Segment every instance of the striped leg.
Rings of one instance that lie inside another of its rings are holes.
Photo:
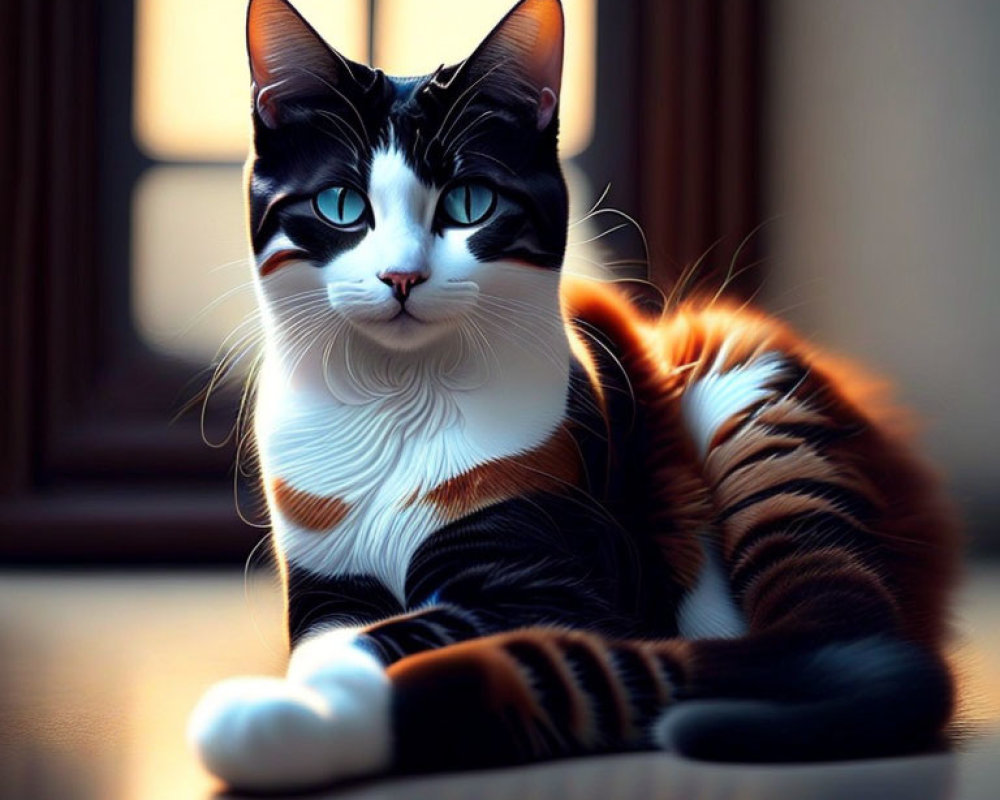
[[[407,612],[369,581],[325,584],[290,581],[290,629],[294,644],[287,680],[227,681],[210,691],[192,718],[192,738],[205,764],[232,786],[246,789],[300,788],[383,771],[401,760],[412,765],[412,757],[397,757],[399,748],[432,739],[442,717],[429,707],[426,716],[406,705],[415,693],[400,690],[386,668],[426,678],[437,671],[448,675],[462,663],[449,661],[481,638],[555,619],[572,628],[599,621],[605,632],[633,630],[634,622],[616,613],[613,597],[619,570],[629,550],[608,559],[606,520],[575,498],[541,494],[507,501],[453,523],[430,538],[414,556],[408,582],[407,605],[418,610]],[[598,734],[575,728],[563,745],[549,747],[550,753],[577,752],[599,746],[621,746],[622,733]],[[420,695],[423,703],[434,697],[476,700],[444,680]],[[502,752],[502,762],[518,752],[531,753],[516,736]],[[466,737],[471,748],[479,735],[502,738],[503,731],[485,724],[482,733]],[[408,672],[420,663],[434,663],[432,672]],[[568,722],[553,710],[552,732]],[[417,737],[397,735],[397,724],[405,724]],[[624,654],[611,668],[613,674],[626,670]],[[467,704],[459,709],[477,719],[483,715]],[[517,678],[517,667],[506,657],[507,671]],[[648,715],[650,706],[644,702],[635,707]],[[478,686],[496,672],[481,674]],[[468,760],[455,760],[452,766],[464,766]],[[375,610],[382,621],[370,622]],[[336,627],[351,619],[353,627]],[[545,730],[529,724],[526,731]],[[397,709],[411,708],[399,718]]]
[[[876,530],[886,503],[852,449],[867,425],[846,407],[838,407],[823,385],[799,365],[771,353],[719,374],[708,373],[688,390],[688,419],[704,455],[703,470],[718,522],[718,546],[728,571],[732,591],[743,607],[750,632],[816,628],[829,636],[858,635],[894,630],[897,624],[895,600],[880,576],[879,540]],[[854,440],[846,449],[844,440]]]
[[[587,632],[535,627],[443,645],[461,632],[445,627],[458,611],[428,609],[361,629],[332,629],[307,636],[294,650],[286,681],[272,678],[235,678],[217,685],[206,695],[192,717],[190,734],[207,768],[234,788],[254,790],[301,789],[393,769],[407,771],[490,766],[579,754],[651,747],[651,725],[684,683],[689,644],[675,639],[661,642],[607,639]],[[382,658],[393,664],[385,670]]]
[[[727,759],[764,760],[868,755],[914,749],[931,743],[950,713],[951,689],[947,670],[935,649],[940,622],[914,612],[913,596],[936,591],[939,581],[928,564],[926,585],[906,587],[904,571],[926,557],[942,515],[912,490],[921,483],[917,468],[903,452],[832,390],[830,383],[795,360],[772,352],[724,367],[721,356],[687,389],[685,417],[703,460],[703,471],[718,523],[715,542],[729,576],[729,590],[745,616],[748,635],[740,640],[698,642],[687,692],[694,700],[667,713],[658,733],[660,743],[694,755]],[[931,508],[924,520],[913,516],[922,507]],[[899,516],[908,520],[909,529],[900,529]]]
[[[396,767],[408,771],[507,764],[585,753],[650,747],[650,723],[675,697],[676,687],[683,684],[689,645],[677,640],[660,642],[612,641],[586,632],[533,628],[478,639],[403,659],[388,669],[393,695],[392,709]]]
[[[392,764],[392,743],[395,738],[390,710],[394,691],[384,667],[410,655],[481,635],[476,618],[454,606],[442,605],[393,616],[365,627],[320,625],[300,636],[293,649],[286,679],[255,677],[227,679],[210,689],[192,715],[188,734],[205,767],[232,787],[256,791],[304,789],[387,770]]]

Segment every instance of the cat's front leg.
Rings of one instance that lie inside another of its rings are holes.
[[[360,643],[358,628],[335,628],[313,633],[295,646],[285,679],[272,677],[243,677],[227,679],[210,688],[193,712],[189,725],[189,738],[206,768],[233,788],[253,790],[298,790],[385,771],[391,761],[390,685],[381,660]]]
[[[223,682],[208,692],[191,719],[190,736],[207,769],[236,789],[295,790],[383,772],[401,763],[414,767],[404,754],[411,751],[415,738],[424,738],[437,728],[436,716],[413,711],[414,690],[402,694],[387,668],[428,650],[443,650],[467,641],[557,619],[564,627],[601,619],[608,633],[617,627],[610,599],[601,590],[607,583],[580,554],[602,524],[577,501],[546,495],[503,502],[435,533],[414,556],[409,575],[408,612],[367,583],[307,583],[296,577],[289,595],[290,631],[294,645],[286,679],[238,678]],[[400,750],[398,719],[406,720],[410,750]],[[435,683],[447,697],[453,691],[447,679]],[[498,650],[518,681],[519,668]],[[400,671],[398,678],[408,680],[424,672]],[[478,653],[487,655],[497,649],[487,643]],[[343,625],[345,619],[362,625]]]
[[[233,788],[255,790],[294,790],[330,784],[336,781],[386,772],[393,758],[391,687],[385,668],[408,655],[480,636],[493,629],[468,611],[451,604],[431,604],[407,613],[392,613],[366,625],[338,625],[332,621],[316,621],[318,614],[308,596],[298,595],[290,605],[304,618],[313,617],[313,627],[293,632],[294,644],[286,678],[246,677],[228,679],[211,688],[193,712],[188,735],[205,768]],[[343,619],[346,610],[336,605],[333,619]]]

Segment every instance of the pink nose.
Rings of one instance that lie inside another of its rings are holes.
[[[419,272],[403,271],[393,271],[391,270],[378,275],[379,280],[393,289],[393,295],[400,303],[404,303],[408,297],[413,287],[427,281],[427,276]]]

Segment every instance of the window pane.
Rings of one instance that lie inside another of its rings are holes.
[[[147,343],[164,352],[191,359],[194,363],[208,365],[217,349],[255,307],[246,231],[243,183],[239,167],[192,167],[164,166],[147,171],[137,185],[133,198],[133,254],[132,307],[135,326]]]
[[[245,0],[137,0],[135,102],[136,141],[154,158],[184,160],[240,160],[245,155],[248,129],[248,83],[244,34]],[[474,4],[456,0],[381,0],[377,6],[375,62],[391,74],[419,74],[431,71],[441,63],[461,61],[511,6],[510,0],[481,0]],[[594,83],[596,48],[596,0],[566,0],[567,43],[562,100],[562,150],[567,157],[584,150],[591,137],[594,115]],[[295,5],[334,46],[355,60],[367,61],[368,7],[367,0],[298,0]]]
[[[137,0],[134,123],[136,139],[145,151],[157,159],[194,160],[242,160],[246,155],[249,129],[250,85],[245,48],[246,0]],[[368,57],[368,3],[364,0],[296,0],[294,4],[318,31],[347,56],[364,62]]]
[[[442,63],[455,63],[467,57],[490,30],[513,6],[510,0],[414,0],[380,0],[376,6],[374,63],[391,75],[416,75],[430,73]],[[561,102],[561,154],[569,158],[584,150],[591,139],[593,126],[596,47],[596,0],[563,0],[566,23],[566,45]]]

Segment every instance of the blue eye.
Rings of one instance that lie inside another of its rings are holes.
[[[464,226],[475,224],[487,218],[495,209],[497,197],[495,190],[481,183],[465,183],[454,186],[445,193],[442,199],[440,208],[447,220],[454,224]]]
[[[320,215],[332,224],[342,227],[349,227],[355,225],[365,216],[367,209],[367,202],[363,195],[353,188],[341,186],[332,186],[318,193],[315,198],[315,208]]]

